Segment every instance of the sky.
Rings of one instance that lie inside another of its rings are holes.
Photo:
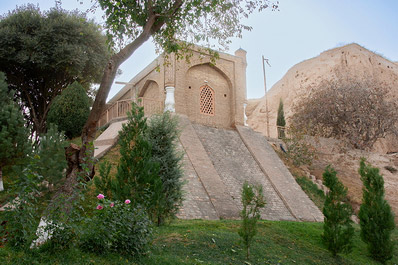
[[[265,94],[262,64],[262,55],[269,60],[271,67],[266,66],[266,78],[268,91],[293,66],[301,61],[315,57],[323,51],[354,42],[393,61],[398,61],[398,1],[394,0],[345,0],[279,0],[279,11],[266,10],[260,13],[252,14],[244,23],[253,27],[252,31],[244,33],[242,39],[234,38],[227,52],[233,54],[235,50],[242,48],[247,51],[247,98],[260,98]],[[132,78],[157,57],[154,45],[149,41],[143,45],[121,66],[122,74],[116,78],[116,81],[128,82]],[[16,7],[29,3],[38,5],[43,11],[55,6],[55,0],[0,0],[0,14],[5,14]],[[90,5],[90,0],[62,0],[62,8],[69,10],[78,9],[85,11]],[[113,84],[108,99],[109,99],[121,89],[122,85]],[[102,22],[101,12],[87,15],[98,23]]]

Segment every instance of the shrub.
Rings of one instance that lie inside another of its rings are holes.
[[[394,244],[391,238],[391,234],[395,227],[394,217],[390,206],[384,197],[384,182],[383,178],[379,173],[379,169],[371,166],[370,164],[365,163],[365,159],[361,159],[359,171],[363,185],[363,194],[362,203],[360,207],[359,215],[361,231],[361,238],[367,245],[370,255],[376,260],[384,263],[388,260],[392,259]]]
[[[67,165],[64,148],[68,145],[66,141],[63,133],[58,132],[57,126],[53,124],[49,124],[47,133],[46,133],[39,137],[39,144],[34,151],[35,160],[33,163],[35,171],[47,181],[51,184],[57,184],[63,176],[63,172]]]
[[[14,92],[9,93],[4,74],[0,71],[0,102],[1,106],[0,111],[0,191],[4,191],[2,177],[3,169],[7,167],[18,163],[27,157],[27,155],[31,150],[31,144],[29,140],[29,129],[25,127],[25,121],[18,105],[13,102]]]
[[[305,131],[303,131],[293,126],[289,126],[288,131],[288,137],[284,138],[284,142],[286,143],[287,149],[287,156],[292,162],[296,166],[300,166],[304,164],[311,165],[314,158],[316,154],[315,149],[306,139],[305,135]]]
[[[257,222],[260,218],[260,209],[264,207],[266,203],[263,194],[263,190],[261,185],[255,186],[250,185],[247,181],[245,181],[242,188],[242,202],[243,208],[240,214],[242,220],[242,224],[238,232],[241,237],[245,247],[247,260],[250,256],[250,249],[253,239],[257,232]]]
[[[344,186],[338,179],[336,175],[336,171],[330,166],[327,166],[323,175],[324,184],[329,188],[329,192],[326,196],[325,204],[323,208],[324,220],[324,225],[323,227],[324,231],[322,237],[324,243],[330,252],[335,256],[340,252],[349,253],[352,249],[352,240],[354,233],[354,229],[352,226],[352,222],[350,218],[353,212],[350,204],[347,203],[347,190]]]
[[[162,184],[162,189],[158,197],[157,207],[154,210],[154,220],[159,226],[168,218],[174,217],[182,203],[182,178],[183,174],[181,166],[182,154],[177,151],[178,131],[178,121],[176,117],[172,117],[169,112],[162,113],[164,114],[152,116],[148,128],[148,140],[151,145],[153,158],[159,165],[159,171],[158,176],[160,177]]]
[[[41,176],[34,172],[32,164],[28,164],[20,175],[14,186],[18,197],[12,201],[10,207],[6,209],[5,220],[7,220],[6,231],[1,232],[8,234],[8,245],[21,249],[27,249],[36,237],[35,233],[39,218],[38,196],[39,194],[39,184],[42,180]]]
[[[299,102],[294,108],[294,114],[290,122],[296,127],[301,128],[307,128],[309,134],[314,136],[331,137],[342,139],[346,141],[355,148],[362,149],[366,149],[371,148],[378,139],[384,137],[388,134],[397,134],[398,130],[398,104],[396,100],[389,100],[389,85],[378,83],[373,80],[363,80],[361,81],[341,78],[334,81],[324,81],[317,87],[311,88],[311,92],[306,99]]]
[[[97,197],[100,201],[92,218],[87,218],[80,240],[81,249],[96,253],[114,252],[136,256],[145,252],[150,241],[151,229],[151,223],[145,211],[139,206],[133,206],[128,199],[124,202],[112,202],[102,197]]]
[[[74,83],[70,85],[58,96],[54,100],[50,108],[48,115],[47,122],[57,124],[59,131],[64,131],[66,136],[70,139],[76,137],[80,135],[83,127],[85,124],[89,114],[90,110],[90,101],[85,90],[78,82],[74,82]]]

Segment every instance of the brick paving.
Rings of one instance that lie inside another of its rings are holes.
[[[195,130],[213,164],[235,204],[241,209],[241,192],[242,186],[245,180],[252,184],[262,185],[267,204],[261,212],[262,219],[273,220],[288,220],[292,221],[296,220],[289,211],[282,200],[274,189],[268,178],[262,171],[241,139],[238,133],[234,130],[220,129],[194,124]]]
[[[255,132],[250,128],[241,126],[237,126],[237,130],[245,144],[256,159],[259,165],[262,169],[269,177],[276,190],[277,190],[292,213],[298,220],[305,221],[314,221],[319,222],[323,221],[323,214],[308,197],[297,183],[294,178],[281,160],[270,145],[260,133]]]

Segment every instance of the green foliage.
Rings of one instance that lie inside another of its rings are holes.
[[[22,113],[17,104],[12,101],[13,93],[8,93],[7,83],[5,81],[4,73],[0,72],[0,106],[1,104],[0,113],[0,181],[2,181],[2,171],[4,167],[10,166],[21,162],[30,153],[31,145],[29,138],[29,130],[25,126],[25,122]]]
[[[111,198],[113,197],[112,192],[112,175],[111,177],[110,172],[112,165],[112,164],[107,161],[105,161],[99,164],[99,176],[94,177],[94,184],[96,188],[96,192],[99,193],[103,193],[107,198]]]
[[[26,167],[20,175],[14,186],[18,197],[12,201],[10,207],[6,209],[5,220],[7,220],[7,224],[4,232],[8,232],[8,244],[13,247],[23,249],[28,249],[31,243],[36,237],[35,233],[38,223],[39,215],[38,200],[38,196],[40,192],[39,188],[39,184],[42,180],[42,177],[35,172],[33,163],[26,166]]]
[[[338,180],[336,171],[331,166],[327,166],[323,175],[323,182],[329,189],[329,193],[327,194],[323,210],[324,218],[324,231],[322,237],[324,243],[333,256],[336,256],[339,252],[348,253],[352,251],[352,242],[354,233],[354,229],[350,218],[353,212],[351,205],[347,201],[347,190],[342,183]]]
[[[135,203],[145,206],[150,216],[155,216],[161,196],[162,184],[159,174],[159,165],[154,159],[152,153],[152,147],[147,138],[147,130],[148,130],[143,108],[133,103],[131,112],[128,113],[128,123],[123,125],[123,129],[119,134],[119,141],[121,158],[118,167],[116,176],[112,181],[112,198],[116,200],[123,201],[128,198]]]
[[[369,164],[365,163],[365,159],[361,159],[359,171],[363,185],[363,195],[362,202],[359,213],[362,240],[367,244],[369,253],[374,259],[384,263],[392,258],[393,254],[394,243],[391,239],[391,234],[395,227],[394,217],[390,206],[384,197],[384,182],[383,178],[380,174],[378,168],[373,167]]]
[[[1,17],[0,24],[0,71],[4,71],[9,81],[8,88],[16,91],[15,97],[26,111],[25,115],[29,122],[33,124],[33,130],[40,134],[46,131],[46,117],[52,101],[69,85],[76,81],[83,85],[87,90],[92,83],[100,82],[104,67],[109,56],[105,38],[101,33],[100,27],[92,21],[88,21],[85,15],[76,11],[70,12],[58,8],[43,12],[33,5],[20,7]]]
[[[282,126],[283,128],[286,124],[285,117],[284,118],[284,113],[283,102],[281,98],[280,101],[277,114],[277,126]]]
[[[260,218],[260,209],[264,207],[266,203],[263,194],[263,190],[261,185],[255,186],[249,184],[246,180],[242,187],[242,202],[243,208],[240,214],[242,220],[242,224],[238,232],[244,244],[246,252],[246,258],[249,259],[250,255],[250,248],[252,244],[253,239],[257,232],[257,222]]]
[[[151,117],[148,128],[148,140],[152,148],[152,155],[154,159],[159,165],[159,171],[158,176],[160,177],[162,184],[162,189],[159,195],[157,205],[154,214],[154,221],[160,226],[166,219],[174,217],[182,203],[182,178],[183,174],[181,166],[182,154],[177,151],[178,131],[177,129],[178,125],[177,117],[172,117],[168,111],[160,115],[156,115]]]
[[[84,224],[83,232],[80,239],[80,247],[84,250],[96,253],[112,252],[116,252],[120,254],[126,254],[135,256],[143,254],[146,250],[150,241],[151,231],[151,223],[144,209],[120,202],[111,202],[105,199],[101,199],[100,203],[97,207],[97,210],[92,218],[88,218]]]
[[[64,132],[66,136],[70,139],[75,137],[80,136],[82,129],[88,117],[90,110],[90,105],[89,98],[86,93],[84,89],[78,82],[74,82],[73,84],[69,85],[66,89],[62,91],[62,94],[57,96],[54,100],[50,108],[48,115],[47,122],[56,124],[59,130]]]
[[[243,30],[249,30],[252,28],[241,23],[241,18],[249,16],[252,12],[270,7],[277,10],[277,2],[266,0],[259,0],[253,1],[249,0],[239,1],[204,0],[200,1],[194,0],[182,1],[172,0],[150,1],[141,2],[137,1],[124,1],[118,0],[114,1],[104,0],[98,0],[99,4],[104,11],[106,20],[105,25],[110,43],[114,45],[119,44],[121,47],[127,40],[132,40],[136,39],[146,30],[145,27],[154,18],[154,25],[151,29],[156,46],[167,53],[173,52],[178,53],[183,49],[186,49],[188,43],[209,44],[209,40],[213,40],[217,41],[219,45],[225,48],[231,42],[229,38],[236,37],[241,37]],[[185,44],[176,40],[187,40]]]
[[[35,162],[33,163],[35,171],[47,181],[51,184],[57,184],[63,176],[63,170],[67,168],[67,163],[65,157],[65,149],[64,149],[67,145],[63,133],[58,132],[57,126],[50,123],[47,133],[43,135],[39,138],[39,146],[34,150]]]
[[[287,147],[287,156],[292,162],[295,166],[300,166],[304,164],[311,165],[314,158],[316,154],[315,152],[315,148],[307,141],[305,136],[305,132],[302,131],[291,125],[288,129],[288,137],[284,138],[284,142],[286,143]]]
[[[319,189],[318,188],[316,184],[306,177],[302,176],[294,177],[296,181],[307,195],[315,204],[319,209],[322,209],[324,205],[325,201],[325,195],[323,191]]]
[[[277,131],[278,129],[278,138],[285,138],[285,128],[281,128],[281,127],[285,127],[286,123],[284,115],[283,102],[281,98],[280,101],[277,114],[277,118],[276,125],[278,126]]]

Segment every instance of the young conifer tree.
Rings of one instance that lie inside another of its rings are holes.
[[[330,165],[327,166],[323,175],[324,184],[329,188],[329,192],[326,196],[323,210],[324,218],[324,232],[322,236],[323,242],[331,253],[335,256],[340,252],[349,253],[352,249],[352,240],[354,233],[354,229],[352,226],[352,222],[350,218],[353,212],[352,207],[347,202],[347,190],[342,183],[337,179],[336,172]]]
[[[147,120],[144,116],[144,111],[142,107],[138,107],[135,103],[132,103],[132,109],[128,114],[128,122],[122,126],[123,128],[119,135],[120,152],[121,156],[117,171],[116,177],[111,183],[113,200],[114,199],[123,201],[127,199],[144,206],[148,210],[148,214],[152,217],[159,200],[158,196],[161,196],[162,184],[158,175],[159,171],[159,165],[153,158],[152,151],[152,147],[147,138]]]
[[[394,217],[390,206],[384,197],[384,182],[383,178],[380,174],[378,168],[373,167],[369,164],[365,163],[365,159],[361,159],[359,171],[363,185],[363,195],[362,202],[359,213],[361,232],[361,238],[366,243],[371,256],[376,260],[384,263],[392,258],[394,245],[391,239],[391,234],[395,227]]]
[[[8,87],[6,82],[4,73],[0,72],[0,149],[0,191],[4,190],[2,175],[4,168],[15,164],[24,159],[31,150],[31,144],[29,140],[29,131],[25,124],[26,122],[18,105],[13,100],[13,92],[8,93]]]
[[[246,258],[249,259],[250,257],[250,250],[252,243],[253,239],[257,232],[257,222],[261,217],[260,213],[260,209],[264,207],[266,203],[263,193],[263,189],[261,185],[251,185],[246,181],[245,181],[242,188],[242,202],[243,208],[240,214],[242,220],[242,224],[238,232],[242,239],[246,252]]]
[[[166,219],[173,218],[177,212],[182,203],[182,178],[183,174],[181,166],[182,154],[178,152],[177,148],[178,134],[178,122],[177,118],[171,116],[170,112],[166,112],[160,115],[155,115],[151,117],[148,128],[148,139],[152,147],[152,154],[154,159],[159,165],[159,174],[162,184],[162,189],[157,206],[155,220],[158,226],[164,223]]]

